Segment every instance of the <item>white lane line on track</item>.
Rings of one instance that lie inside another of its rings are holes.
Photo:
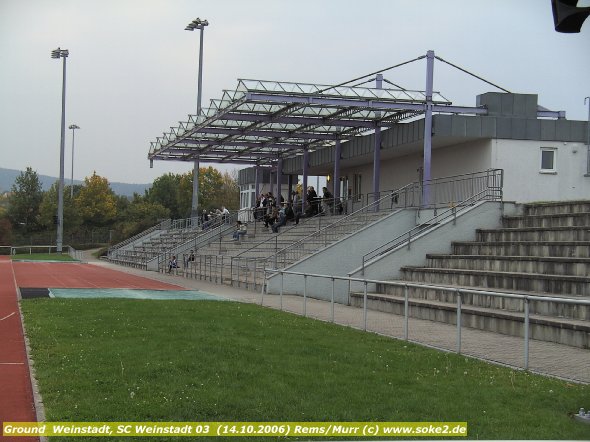
[[[12,313],[2,318],[0,318],[0,321],[2,321],[14,315],[15,315],[16,312],[12,312]]]

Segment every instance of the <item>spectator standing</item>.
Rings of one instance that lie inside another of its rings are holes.
[[[325,211],[329,212],[329,214],[333,214],[334,200],[333,194],[326,188],[328,187],[323,187],[322,189],[323,195],[322,199]]]

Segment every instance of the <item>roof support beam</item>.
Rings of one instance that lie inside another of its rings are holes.
[[[199,131],[199,133],[226,135],[237,135],[241,136],[245,135],[250,136],[265,137],[278,138],[276,137],[289,138],[313,139],[324,140],[333,140],[337,139],[337,134],[317,133],[300,133],[296,131],[259,130],[247,130],[240,128],[216,128],[204,128]]]
[[[371,121],[359,120],[328,119],[319,117],[301,116],[287,116],[273,117],[268,115],[256,114],[242,114],[234,112],[231,112],[224,115],[222,120],[249,121],[255,122],[293,124],[303,125],[312,124],[310,125],[324,126],[355,127],[371,129],[375,128],[375,123]]]
[[[381,127],[376,127],[374,135],[374,144],[373,167],[373,190],[375,201],[379,200],[380,180],[380,165],[381,161],[380,157],[381,143]],[[382,89],[383,75],[381,74],[377,74],[376,81],[376,89]],[[380,117],[381,112],[377,112],[378,116]],[[375,210],[377,211],[380,209],[376,206]]]
[[[430,190],[426,184],[431,178],[431,161],[432,139],[432,120],[433,106],[432,102],[433,80],[434,58],[434,51],[430,50],[427,53],[426,87],[426,101],[425,126],[424,130],[423,165],[423,199],[422,203],[424,206],[428,206],[430,198]]]

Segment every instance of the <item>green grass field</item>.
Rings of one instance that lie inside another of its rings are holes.
[[[17,260],[30,260],[51,261],[75,261],[71,256],[67,254],[47,253],[35,253],[33,254],[23,254],[11,255],[11,259],[16,261]]]
[[[525,373],[347,328],[255,306],[230,302],[42,299],[22,300],[25,323],[48,421],[452,421],[467,421],[469,439],[589,439],[590,427],[573,420],[571,415],[590,400],[590,387]]]

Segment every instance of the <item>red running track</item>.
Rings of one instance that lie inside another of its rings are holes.
[[[166,290],[185,290],[182,287],[128,274],[89,264],[74,263],[12,262],[9,257],[0,256],[0,431],[3,422],[26,422],[37,421],[20,313],[18,305],[18,287],[37,288],[120,288]],[[2,437],[0,432],[0,441],[14,440],[20,442],[37,442],[39,438],[29,437]]]
[[[78,263],[20,262],[14,262],[13,265],[18,287],[37,288],[118,288],[164,290],[185,290],[185,288],[170,284],[105,268],[97,265]]]
[[[5,422],[36,421],[36,416],[31,383],[20,314],[18,304],[17,289],[12,264],[9,257],[0,256],[0,427]],[[38,441],[38,438],[30,437],[2,437],[3,440]]]

